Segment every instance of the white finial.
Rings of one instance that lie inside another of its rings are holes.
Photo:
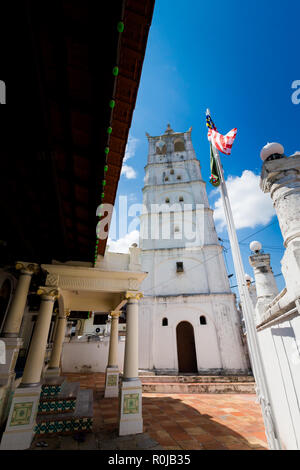
[[[252,241],[250,244],[250,250],[253,252],[258,253],[260,252],[262,248],[262,244],[258,241]]]
[[[284,155],[284,148],[281,144],[273,142],[274,143],[267,143],[267,145],[265,145],[261,151],[260,156],[263,161],[264,161],[273,154]]]

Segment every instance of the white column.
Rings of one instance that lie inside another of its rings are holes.
[[[126,339],[124,361],[124,370],[123,379],[128,381],[138,379],[138,297],[133,297],[128,300],[126,315]]]
[[[20,276],[17,285],[6,319],[3,329],[3,337],[18,337],[19,332],[23,316],[24,310],[26,305],[29,288],[32,276],[32,274],[38,272],[38,265],[33,263],[24,263],[18,262],[15,269],[20,270]]]
[[[33,336],[31,342],[21,383],[21,387],[25,387],[39,384],[43,367],[45,354],[47,345],[47,339],[53,311],[54,301],[59,297],[59,292],[57,288],[47,286],[45,287],[40,287],[37,292],[41,297],[41,304],[39,314],[36,323]]]
[[[20,274],[15,292],[7,314],[3,329],[1,340],[5,343],[6,355],[6,359],[5,364],[0,364],[0,383],[5,386],[5,391],[2,398],[2,404],[0,412],[0,425],[6,420],[8,415],[11,397],[15,387],[15,367],[21,346],[22,348],[23,340],[19,337],[19,333],[27,300],[27,297],[33,273],[38,272],[39,266],[33,263],[17,262],[16,265],[16,269],[20,270]]]
[[[36,424],[36,418],[41,390],[41,385],[40,381],[44,360],[47,343],[47,339],[53,310],[54,300],[59,297],[59,292],[57,288],[47,286],[39,288],[37,292],[41,297],[41,305],[27,359],[21,384],[16,390],[14,394],[5,430],[1,442],[0,450],[18,450],[27,449],[30,447],[34,434],[34,428]]]
[[[60,375],[60,362],[63,344],[65,336],[66,329],[67,317],[71,311],[66,310],[58,313],[55,333],[53,347],[51,354],[51,356],[47,370],[45,376],[56,376]]]
[[[112,397],[117,397],[119,392],[119,378],[118,355],[118,331],[119,317],[122,312],[116,311],[110,313],[112,319],[111,324],[109,350],[108,364],[106,370],[105,393],[105,398]]]
[[[272,269],[270,265],[270,255],[258,252],[254,254],[249,257],[249,263],[253,268],[254,272],[256,289],[257,297],[257,301],[255,309],[256,316],[259,323],[264,320],[264,316],[265,310],[268,304],[275,298],[278,293],[278,289]]]
[[[126,297],[128,301],[126,313],[126,338],[124,364],[124,370],[120,392],[120,412],[119,435],[126,435],[142,433],[143,431],[142,404],[142,385],[138,373],[138,301],[143,295],[139,292],[127,292]]]
[[[300,298],[300,263],[299,259],[300,241],[300,213],[299,209],[300,205],[300,153],[287,157],[264,162],[261,175],[261,189],[266,193],[270,193],[274,206],[286,248],[284,255],[281,261],[282,267],[282,272],[285,280],[288,293],[291,298]]]

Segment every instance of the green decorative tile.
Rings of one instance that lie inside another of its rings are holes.
[[[109,374],[107,378],[107,385],[110,386],[117,386],[118,376],[117,374]]]
[[[39,414],[44,413],[60,413],[69,412],[74,410],[76,405],[76,398],[56,399],[58,398],[51,400],[44,400],[42,399],[39,404],[38,412]]]
[[[139,394],[137,393],[133,394],[126,394],[124,395],[123,406],[123,413],[126,414],[138,414],[139,412]]]
[[[91,430],[93,422],[93,418],[72,418],[67,420],[54,420],[41,422],[36,425],[34,432],[39,435],[46,434],[53,434],[57,433],[62,434],[68,434],[74,432],[83,431],[87,432]]]
[[[60,384],[56,385],[57,384],[52,385],[48,384],[43,384],[42,387],[41,393],[41,397],[56,396],[61,390],[61,386]]]
[[[24,403],[15,403],[10,424],[10,426],[16,426],[25,425],[29,424],[33,406],[33,402],[26,402]]]

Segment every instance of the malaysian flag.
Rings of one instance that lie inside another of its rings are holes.
[[[235,139],[237,132],[236,128],[233,129],[224,136],[218,132],[216,127],[213,122],[209,113],[207,111],[206,120],[206,124],[208,128],[208,140],[221,152],[227,155],[231,155],[231,149]]]

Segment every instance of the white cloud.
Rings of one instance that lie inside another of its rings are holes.
[[[129,135],[125,151],[123,162],[125,162],[129,159],[134,157],[135,155],[136,148],[139,141],[140,140]]]
[[[121,175],[123,175],[128,179],[135,179],[137,177],[137,173],[134,169],[133,167],[127,165],[123,165],[121,171]]]
[[[129,251],[129,247],[134,243],[139,243],[139,232],[138,230],[134,230],[123,237],[115,241],[109,238],[108,241],[108,247],[109,245],[108,251],[111,252],[124,253],[128,253]]]
[[[275,213],[270,195],[263,193],[259,186],[260,176],[255,174],[251,171],[245,170],[241,176],[229,176],[226,182],[234,219],[236,229],[248,228],[253,228],[259,225],[265,225],[269,223]],[[214,217],[217,230],[222,231],[226,225],[226,222],[220,193],[218,189],[219,199],[215,202],[214,209]]]
[[[129,159],[134,157],[135,155],[137,145],[139,141],[140,140],[129,135],[125,151],[125,153],[123,161],[123,165],[121,171],[121,175],[123,175],[128,179],[134,179],[137,177],[137,173],[132,166],[126,165],[125,166],[125,162]]]

